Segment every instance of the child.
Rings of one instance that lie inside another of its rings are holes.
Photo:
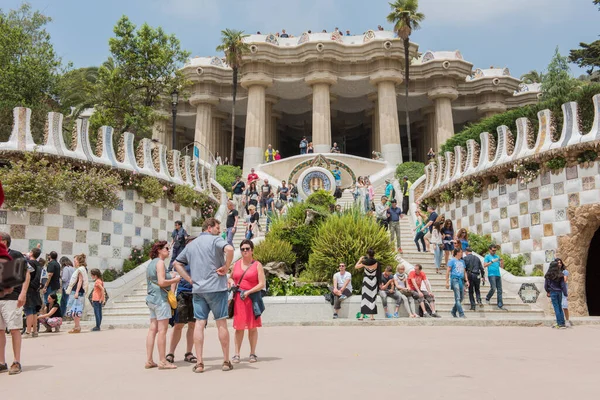
[[[105,296],[102,275],[99,269],[93,268],[90,273],[94,282],[94,286],[92,294],[92,303],[95,317],[96,325],[91,331],[100,331],[100,327],[102,320],[102,307],[105,302]]]
[[[562,299],[562,306],[565,317],[565,323],[567,327],[572,327],[572,323],[570,322],[568,306],[568,299],[565,295]],[[567,288],[567,295],[568,293],[568,278],[570,274],[563,262],[560,258],[556,258],[555,261],[558,262],[558,265],[562,272],[564,276],[565,285]]]
[[[57,294],[53,293],[48,296],[48,313],[38,316],[38,322],[46,327],[46,333],[52,332],[53,327],[58,333],[62,324],[62,312],[58,300]]]
[[[544,287],[547,293],[547,296],[550,297],[556,316],[557,324],[553,327],[561,329],[566,329],[564,314],[562,306],[562,299],[567,297],[567,289],[563,273],[562,272],[557,261],[551,262],[548,270],[545,276],[545,283]]]

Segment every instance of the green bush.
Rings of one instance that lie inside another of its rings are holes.
[[[296,254],[293,252],[291,244],[282,240],[274,238],[273,236],[269,235],[266,239],[257,245],[254,250],[254,257],[264,265],[270,262],[283,262],[289,267],[293,266],[296,260]]]
[[[474,252],[482,256],[484,256],[488,251],[490,246],[493,242],[490,234],[484,235],[480,235],[475,233],[469,232],[468,238],[469,246]]]
[[[29,152],[23,152],[23,159],[13,161],[10,167],[6,167],[0,168],[0,180],[2,181],[5,197],[5,207],[14,210],[29,207],[42,210],[61,201],[64,188],[68,181],[65,172],[56,165],[51,163],[46,159]]]
[[[414,183],[419,178],[424,175],[425,164],[418,162],[406,162],[397,165],[395,175],[398,180],[402,180],[404,176],[407,176],[410,181]]]
[[[123,272],[123,273],[127,273],[131,271],[137,267],[138,265],[134,262],[131,260],[127,259],[125,260],[124,260],[122,268]]]
[[[102,274],[102,278],[104,282],[111,282],[117,279],[123,275],[124,273],[111,268],[111,269],[104,270]]]
[[[534,268],[530,276],[539,277],[543,277],[544,275],[543,269],[539,268]]]
[[[242,176],[242,170],[240,167],[229,165],[219,165],[216,169],[216,180],[227,192],[231,192],[231,188],[237,176]]]
[[[192,187],[185,185],[180,185],[175,187],[173,201],[183,206],[192,208],[197,209],[207,202],[208,197],[206,194],[195,191]]]
[[[500,255],[504,263],[504,269],[512,274],[516,276],[525,276],[525,272],[522,267],[525,265],[526,261],[523,255],[519,255],[515,257],[511,257],[509,254],[501,253]]]
[[[336,200],[330,192],[323,190],[318,190],[313,193],[309,195],[305,202],[309,207],[318,210],[322,210],[329,211],[334,204],[335,206]]]
[[[348,270],[353,274],[353,284],[359,288],[363,273],[354,271],[354,265],[366,252],[369,248],[373,249],[382,269],[387,266],[396,266],[395,253],[387,231],[378,224],[374,219],[364,215],[357,209],[341,214],[334,214],[328,217],[320,226],[314,239],[305,277],[314,281],[330,281],[333,275],[338,269],[339,262],[343,262],[348,266]]]
[[[164,195],[164,186],[157,178],[148,176],[143,178],[137,188],[138,194],[145,199],[146,203],[153,203],[161,199]]]
[[[329,289],[325,286],[319,286],[309,283],[301,284],[303,283],[298,283],[292,278],[288,280],[283,280],[278,277],[272,275],[267,278],[268,284],[268,296],[316,296],[323,295],[329,292]]]
[[[508,254],[500,253],[500,256],[504,263],[504,269],[516,276],[524,276],[525,274],[523,267],[526,263],[524,256],[520,254],[516,257],[512,257]],[[494,244],[490,235],[480,235],[473,233],[469,233],[469,247],[476,253],[484,257],[488,253],[490,244]],[[498,252],[500,252],[500,247],[498,244]]]
[[[121,189],[121,180],[117,174],[109,170],[84,166],[83,168],[76,171],[69,172],[69,181],[65,193],[65,198],[75,203],[88,205],[92,207],[111,209],[115,208],[119,202],[118,195]]]
[[[566,164],[566,160],[565,158],[561,156],[557,156],[545,162],[545,166],[552,171],[557,171],[562,169],[565,168]]]
[[[598,154],[596,151],[592,150],[585,150],[579,155],[577,159],[579,163],[589,162],[593,162],[594,161],[598,158]]]

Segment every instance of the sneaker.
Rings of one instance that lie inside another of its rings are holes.
[[[393,314],[394,318],[399,318],[399,313],[397,312]]]
[[[432,318],[432,316],[430,314],[426,313],[424,313],[423,317],[426,318]]]
[[[483,307],[483,303],[480,301],[479,300],[478,305],[479,307]]]
[[[451,314],[453,318],[457,318],[457,315],[455,313],[451,313]]]
[[[341,295],[340,297],[340,301],[341,300],[347,299],[347,296],[345,295]]]
[[[568,327],[573,327],[573,325],[571,321],[569,320],[567,320],[565,325]]]
[[[474,305],[470,307],[470,311],[476,311],[476,307]]]
[[[333,314],[333,319],[338,319],[338,314],[336,313]]]
[[[7,372],[8,370],[8,366],[5,362],[4,364],[0,364],[0,373]]]
[[[441,316],[440,316],[435,312],[431,314],[432,317],[437,318],[441,318]]]
[[[91,331],[97,332],[95,331],[100,331],[100,328],[98,327],[93,327]]]
[[[509,311],[504,307],[498,307],[498,309],[504,311]]]
[[[463,313],[463,315],[460,315],[459,318],[464,319],[466,319],[466,317]]]
[[[10,374],[8,375],[13,375],[20,374],[22,371],[22,367],[20,363],[15,361],[11,366],[8,373]]]
[[[34,338],[35,338],[39,336],[39,334],[36,330],[36,332],[34,332],[30,335]]]
[[[386,313],[386,318],[392,318],[392,314]]]
[[[558,329],[566,329],[568,328],[564,325],[558,325]]]

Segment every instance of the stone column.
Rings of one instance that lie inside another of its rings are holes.
[[[437,154],[437,145],[436,141],[435,128],[435,107],[427,107],[420,110],[421,114],[424,119],[424,139],[425,153],[429,152],[429,148],[433,148],[433,149]]]
[[[262,144],[266,142],[266,88],[272,84],[272,79],[261,73],[252,73],[244,77],[241,83],[248,91],[248,101],[246,121],[245,138],[243,169],[244,176],[248,174],[250,169],[261,163],[263,159],[264,147]]]
[[[168,149],[171,149],[172,145],[172,135],[170,135],[167,129],[168,120],[159,120],[154,123],[152,133],[152,139],[156,140],[161,144],[167,146]]]
[[[274,149],[279,149],[280,139],[277,127],[278,127],[278,120],[282,118],[282,114],[273,110],[271,113],[271,122],[269,126],[270,130],[268,133],[268,137],[267,144],[271,143]],[[289,154],[285,156],[290,156]]]
[[[196,107],[196,116],[194,140],[196,143],[193,145],[198,148],[200,158],[202,159],[206,157],[206,152],[205,148],[208,148],[210,144],[213,120],[212,116],[214,107],[218,102],[218,98],[205,95],[198,95],[190,97],[190,103]]]
[[[305,81],[312,86],[312,104],[313,108],[312,119],[312,140],[315,153],[328,153],[331,149],[332,142],[331,135],[331,107],[330,86],[337,82],[337,77],[331,73],[318,71],[320,72],[313,72],[306,77]]]
[[[275,141],[276,137],[275,133],[276,125],[276,119],[272,116],[277,113],[273,111],[273,107],[277,102],[277,98],[273,96],[266,96],[265,115],[265,121],[266,125],[264,139],[261,143],[261,147],[263,154],[266,149],[268,144],[272,144],[275,149]]]
[[[377,86],[378,119],[380,143],[381,152],[384,159],[392,165],[402,163],[402,152],[399,125],[395,85],[402,82],[402,76],[399,71],[391,70],[379,70],[371,78],[371,83]]]
[[[449,79],[433,81],[434,88],[428,92],[428,96],[434,103],[436,127],[436,147],[438,147],[444,143],[454,135],[454,128],[451,102],[458,97],[458,92],[455,86],[456,84],[454,80]]]
[[[374,107],[371,111],[372,141],[373,145],[371,150],[374,151],[381,152],[381,141],[380,130],[379,117],[378,94],[374,93],[370,95],[369,94],[368,99],[374,103]]]

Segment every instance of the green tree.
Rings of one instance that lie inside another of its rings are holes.
[[[392,10],[387,17],[387,21],[394,24],[394,30],[403,41],[405,68],[405,108],[409,161],[412,161],[412,149],[410,127],[410,121],[408,105],[409,81],[409,68],[410,64],[409,51],[409,39],[412,31],[420,28],[420,23],[425,19],[425,15],[418,11],[418,0],[397,0],[393,3],[389,3]]]
[[[548,66],[547,73],[543,75],[542,84],[542,100],[554,99],[560,101],[568,96],[576,87],[577,81],[571,77],[567,57],[562,57],[557,46],[555,52],[555,53]]]
[[[124,15],[114,27],[115,37],[109,39],[111,58],[98,69],[98,79],[96,112],[92,118],[92,125],[105,124],[113,126],[119,134],[129,129],[142,136],[148,136],[155,121],[161,117],[154,109],[162,105],[162,101],[176,88],[181,90],[188,84],[179,68],[191,54],[181,48],[180,42],[174,34],[169,35],[160,27],[154,28],[145,23],[139,29]]]
[[[224,52],[227,64],[232,68],[232,130],[231,137],[230,160],[233,164],[234,160],[235,113],[238,78],[238,74],[242,61],[243,54],[249,51],[249,45],[244,42],[244,38],[249,37],[242,31],[226,29],[221,31],[222,37],[221,39],[222,43],[215,49],[218,51],[222,51]]]
[[[98,80],[98,67],[85,67],[67,71],[58,78],[55,90],[55,95],[60,107],[60,111],[65,115],[69,115],[73,118],[77,118],[84,109],[94,107],[96,98],[95,94],[96,90],[96,84]]]
[[[594,4],[599,6],[599,10],[600,8],[600,0],[593,0],[593,2]]]
[[[584,43],[582,42],[579,44],[580,48],[578,49],[574,49],[570,51],[569,60],[574,63],[583,68],[587,68],[586,71],[590,76],[594,76],[594,70],[600,70],[600,39],[590,43]]]
[[[28,107],[33,110],[34,130],[34,138],[38,140],[42,137],[45,120],[45,113],[54,106],[51,96],[61,64],[60,58],[56,56],[48,33],[44,27],[52,20],[38,11],[33,11],[29,4],[24,3],[18,10],[11,10],[5,13],[0,9],[0,139],[8,140],[12,125],[12,109],[19,106]]]
[[[524,83],[528,84],[537,83],[541,83],[544,76],[543,73],[541,73],[536,70],[532,70],[527,73],[521,76],[520,78]]]

